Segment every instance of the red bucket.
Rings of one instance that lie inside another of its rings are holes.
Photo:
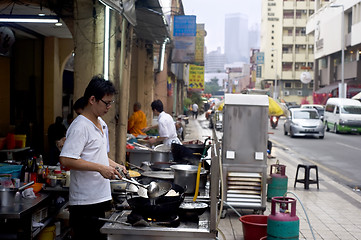
[[[243,232],[244,238],[244,240],[257,240],[262,238],[267,235],[267,219],[268,217],[264,215],[244,215],[239,218],[239,219],[242,223]]]

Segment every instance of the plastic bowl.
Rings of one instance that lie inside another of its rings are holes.
[[[34,183],[34,184],[26,188],[33,188],[33,192],[36,194],[37,193],[42,189],[43,183]]]

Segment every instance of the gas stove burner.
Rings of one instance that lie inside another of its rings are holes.
[[[160,215],[156,218],[154,217],[152,218],[144,216],[141,214],[134,211],[132,211],[127,217],[127,222],[133,225],[134,226],[151,226],[158,225],[156,226],[174,227],[178,227],[180,224],[180,219],[178,215],[170,215],[168,216],[164,215]]]

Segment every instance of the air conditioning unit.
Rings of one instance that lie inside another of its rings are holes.
[[[287,91],[282,92],[284,93],[284,96],[289,96],[291,94],[289,93],[291,92]]]
[[[302,90],[298,90],[297,93],[298,96],[302,96]]]

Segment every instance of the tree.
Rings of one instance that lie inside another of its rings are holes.
[[[221,86],[218,85],[218,80],[220,80],[216,77],[212,78],[210,82],[206,82],[205,84],[205,88],[204,93],[209,93],[213,95],[217,95],[216,94],[220,89],[221,91]]]

